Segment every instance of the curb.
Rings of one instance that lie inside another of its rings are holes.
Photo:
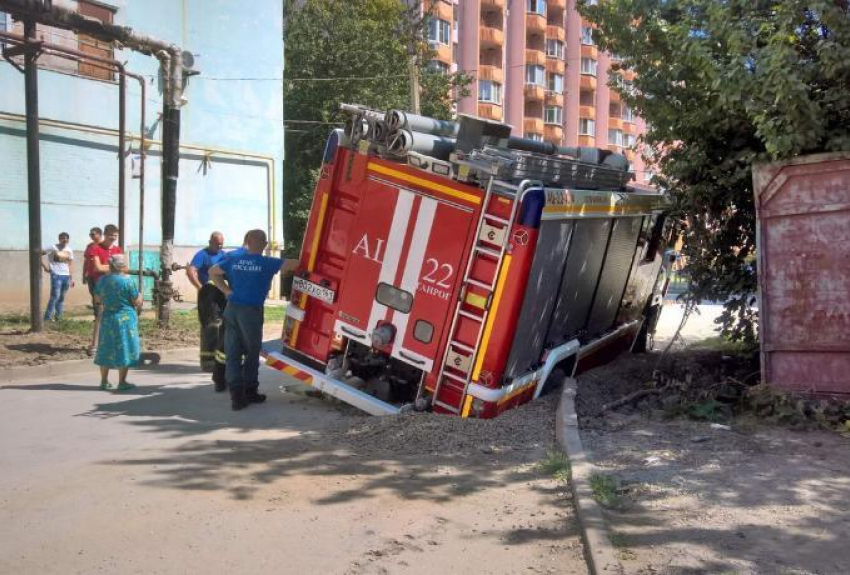
[[[0,385],[14,382],[30,380],[38,378],[76,374],[98,369],[93,362],[93,358],[70,360],[32,366],[16,367],[0,371]],[[181,359],[185,356],[197,357],[198,351],[197,347],[191,348],[182,348],[163,350],[147,350],[141,352],[141,365],[154,365],[159,363],[164,359]]]
[[[577,415],[575,409],[575,398],[578,384],[574,378],[566,376],[556,415],[556,434],[558,442],[567,455],[571,465],[571,478],[570,483],[580,529],[586,552],[586,558],[591,575],[608,574],[619,574],[623,571],[610,540],[609,533],[601,508],[593,497],[590,480],[595,471],[595,467],[587,458],[580,438]]]

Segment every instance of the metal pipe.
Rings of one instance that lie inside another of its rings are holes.
[[[38,104],[38,73],[36,63],[39,54],[35,46],[30,45],[25,53],[25,103],[27,123],[27,161],[28,195],[30,307],[30,323],[33,332],[41,332],[43,328],[43,320],[41,312],[41,296],[42,276],[41,261],[42,253],[40,176]],[[24,24],[26,40],[34,43],[36,39],[36,23],[28,19]]]
[[[125,175],[124,152],[126,144],[126,106],[126,88],[125,77],[129,76],[139,82],[140,92],[140,128],[139,132],[140,150],[140,166],[139,199],[140,203],[139,228],[139,272],[143,270],[145,173],[146,142],[145,138],[146,126],[146,84],[144,78],[137,74],[127,71],[122,63],[118,61],[100,57],[70,48],[53,44],[42,42],[41,46],[43,52],[76,61],[87,60],[95,67],[110,70],[115,70],[120,74],[119,119],[119,214],[120,244],[123,250],[124,246],[125,186]],[[21,45],[26,45],[26,39],[20,36],[0,31],[0,38]],[[142,290],[141,275],[139,289]]]
[[[403,129],[414,132],[419,132],[437,136],[456,137],[459,131],[459,123],[450,121],[440,120],[395,109],[387,112],[386,119],[387,126],[391,132]]]
[[[411,151],[443,160],[448,160],[451,153],[455,149],[456,141],[453,139],[420,132],[411,132],[407,130],[399,130],[391,135],[387,142],[387,149],[389,153],[398,156],[404,156]]]
[[[176,208],[176,187],[179,171],[180,103],[175,104],[173,92],[177,89],[173,82],[166,82],[163,96],[162,128],[161,195],[161,218],[162,234],[160,250],[161,272],[161,279],[157,296],[157,318],[160,327],[167,328],[170,323],[170,301],[173,295],[171,278],[173,258],[175,218]],[[179,66],[170,52],[162,50],[156,53],[162,64],[163,69],[173,72]]]
[[[118,156],[119,161],[118,170],[118,226],[120,231],[119,240],[119,246],[123,253],[125,250],[125,237],[126,233],[125,224],[126,197],[125,182],[125,148],[126,144],[125,139],[126,107],[126,77],[122,72],[119,76],[119,115]]]
[[[145,120],[146,85],[143,78],[138,75],[141,90],[140,95],[141,100],[140,123],[140,148],[139,159],[140,163],[139,174],[139,227],[138,250],[139,292],[143,294],[143,277],[142,273],[144,269],[144,211],[145,189],[145,164],[146,150],[145,133],[146,129]]]
[[[51,4],[46,8],[36,5],[30,0],[0,0],[0,9],[13,15],[51,26],[81,32],[107,42],[118,41],[125,47],[142,53],[155,56],[160,60],[164,79],[163,101],[162,224],[162,244],[160,250],[162,273],[161,292],[158,299],[160,312],[159,323],[161,327],[167,327],[170,319],[169,303],[172,295],[170,278],[173,253],[174,226],[179,156],[179,134],[180,108],[182,104],[183,78],[182,54],[178,46],[135,32],[131,28],[103,22]]]

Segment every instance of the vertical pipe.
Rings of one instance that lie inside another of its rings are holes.
[[[141,91],[140,133],[140,167],[139,172],[140,176],[139,187],[139,228],[138,251],[139,291],[143,294],[143,276],[144,264],[143,260],[144,250],[144,206],[145,184],[145,158],[146,154],[145,143],[145,135],[146,85],[143,77],[137,77],[139,82]]]
[[[38,84],[36,60],[39,55],[35,50],[25,52],[25,98],[27,137],[28,212],[29,236],[30,322],[32,332],[41,332],[43,328],[43,320],[41,312],[41,296],[42,274],[41,265],[42,237],[41,231],[39,138]],[[27,43],[36,41],[36,23],[28,19],[24,24]]]
[[[126,78],[122,66],[119,72],[119,112],[118,159],[119,163],[118,168],[118,226],[120,231],[119,240],[119,245],[123,253],[125,249],[125,239],[127,230],[125,230],[126,195],[125,184],[126,119]]]
[[[180,111],[178,107],[169,104],[166,99],[163,112],[162,161],[162,208],[161,212],[162,228],[162,242],[160,250],[161,264],[161,275],[159,301],[159,325],[164,328],[168,328],[170,321],[170,300],[172,296],[172,283],[170,279],[172,272],[176,202],[176,192],[179,161]]]

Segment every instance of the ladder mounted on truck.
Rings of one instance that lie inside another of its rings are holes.
[[[509,232],[515,218],[520,201],[520,193],[509,195],[494,193],[495,180],[491,178],[487,186],[481,215],[478,222],[475,237],[462,280],[460,296],[457,301],[449,331],[449,338],[435,387],[433,405],[455,414],[465,415],[469,410],[467,391],[470,383],[476,375],[482,338],[486,330],[492,304],[500,288],[499,281],[502,276],[509,239]],[[493,277],[478,277],[475,272],[479,257],[495,261]],[[465,339],[458,328],[461,322],[467,322],[475,326],[473,340]],[[508,204],[509,217],[503,217],[504,207],[497,204]]]

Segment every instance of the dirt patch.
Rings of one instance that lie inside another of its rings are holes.
[[[551,393],[536,401],[525,404],[494,419],[483,420],[425,413],[384,417],[361,416],[354,415],[343,424],[339,424],[327,431],[335,442],[363,452],[397,452],[400,444],[405,445],[405,452],[410,456],[439,455],[443,457],[466,457],[472,454],[501,455],[526,452],[543,453],[554,446],[554,415],[557,405],[558,393]]]
[[[598,481],[615,544],[627,573],[845,573],[850,554],[845,542],[850,535],[850,520],[846,515],[846,502],[850,500],[850,439],[829,432],[797,432],[733,413],[730,402],[696,414],[709,416],[695,422],[681,405],[700,406],[699,389],[716,388],[719,381],[745,379],[750,366],[747,362],[712,350],[679,350],[664,358],[663,369],[674,377],[691,377],[688,397],[675,397],[681,390],[652,395],[603,413],[602,406],[649,386],[660,354],[631,355],[580,376],[577,403],[584,444],[605,481]]]
[[[28,315],[0,316],[0,370],[14,367],[35,365],[87,358],[91,339],[93,319],[89,312],[80,310],[72,313],[64,320],[57,322],[45,322],[43,333],[32,333],[29,328]],[[140,317],[140,341],[144,352],[197,347],[199,343],[199,325],[195,310],[174,311],[172,317],[172,327],[168,330],[159,330],[153,311],[148,310]],[[279,318],[266,324],[266,329],[279,333],[282,324]]]

